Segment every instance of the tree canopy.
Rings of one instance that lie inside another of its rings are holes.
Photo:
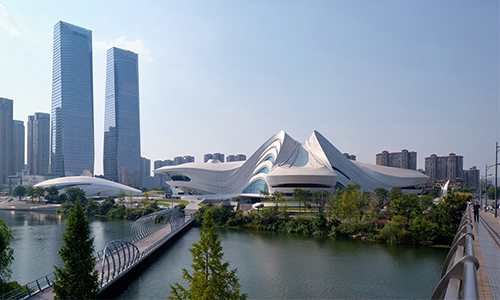
[[[25,187],[21,185],[19,185],[15,187],[13,192],[14,196],[18,197],[20,201],[24,195],[25,197],[27,191]]]
[[[211,214],[211,209],[207,209],[204,215],[200,237],[200,241],[194,244],[190,251],[193,257],[192,272],[182,269],[183,274],[182,278],[188,282],[188,288],[183,287],[178,283],[170,286],[173,295],[169,299],[246,299],[246,294],[241,294],[239,280],[236,275],[237,269],[229,270],[229,262],[222,262],[223,254],[221,243],[221,239],[213,230],[213,222]]]
[[[64,268],[55,268],[58,279],[54,284],[53,290],[55,294],[55,299],[93,299],[97,298],[99,292],[98,279],[98,272],[94,270],[95,264],[95,260],[92,255],[94,249],[93,240],[90,236],[90,228],[89,223],[85,217],[83,210],[78,197],[74,207],[68,216],[66,232],[62,235],[64,244],[60,247],[59,253],[65,265]]]

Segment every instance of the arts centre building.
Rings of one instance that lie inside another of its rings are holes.
[[[428,180],[427,176],[417,171],[375,165],[354,161],[347,158],[323,136],[315,130],[310,138],[303,143],[296,141],[282,130],[269,139],[246,161],[223,163],[216,162],[202,163],[190,163],[173,166],[167,166],[154,170],[155,173],[166,174],[172,179],[166,182],[172,187],[173,193],[187,199],[193,197],[217,200],[230,199],[234,197],[244,198],[259,198],[261,190],[268,192],[281,191],[286,196],[291,197],[295,188],[300,188],[312,191],[319,190],[327,190],[333,192],[337,188],[342,189],[350,184],[359,184],[364,191],[372,191],[376,188],[384,188],[389,190],[394,187],[400,187],[407,193],[417,192],[416,186],[424,183]]]

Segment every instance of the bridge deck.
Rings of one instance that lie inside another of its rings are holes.
[[[151,234],[142,238],[134,243],[138,248],[141,253],[147,249],[156,242],[163,237],[171,232],[171,226],[167,225]],[[52,300],[55,296],[51,288],[48,288],[34,295],[30,299]],[[97,260],[95,268],[99,273],[99,283],[101,280],[101,275],[103,260]],[[193,220],[190,218],[186,218],[184,224],[182,228]],[[173,233],[178,233],[179,229],[178,230]]]
[[[475,237],[474,246],[475,255],[476,255],[480,263],[480,267],[478,270],[478,277],[479,293],[480,299],[491,299],[500,300],[500,216],[496,219],[492,213],[481,211],[480,214],[480,222],[474,222],[474,227],[473,232]]]

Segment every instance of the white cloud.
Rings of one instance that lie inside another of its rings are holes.
[[[8,36],[13,37],[19,37],[23,34],[21,32],[11,19],[7,10],[1,3],[0,6],[0,32],[6,32]]]
[[[112,47],[116,47],[132,51],[138,54],[140,58],[149,63],[153,62],[153,58],[149,56],[150,51],[145,47],[142,40],[138,39],[134,41],[127,41],[124,36],[122,36],[113,41],[95,41],[94,44],[95,47],[106,51],[108,49]]]

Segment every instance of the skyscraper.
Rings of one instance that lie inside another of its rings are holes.
[[[93,175],[94,167],[94,134],[93,111],[93,83],[92,74],[93,70],[92,59],[92,31],[64,22],[60,20],[54,27],[53,66],[52,102],[51,125],[51,175],[68,176],[80,175],[89,172]]]
[[[50,131],[50,115],[48,114],[38,112],[28,117],[28,137],[27,150],[28,156],[27,160],[28,164],[28,174],[33,175],[49,175]]]
[[[114,47],[107,50],[106,89],[105,120],[104,139],[104,153],[103,158],[105,178],[124,184],[138,187],[140,183],[140,166],[141,162],[140,143],[139,87],[138,70],[138,55],[133,52]]]
[[[25,147],[25,129],[24,122],[19,120],[13,120],[12,153],[12,167],[11,174],[16,174],[20,173],[24,169]]]
[[[0,165],[0,183],[7,183],[9,174],[11,176],[12,166],[12,144],[13,128],[12,130],[13,122],[13,100],[5,98],[0,98]]]

